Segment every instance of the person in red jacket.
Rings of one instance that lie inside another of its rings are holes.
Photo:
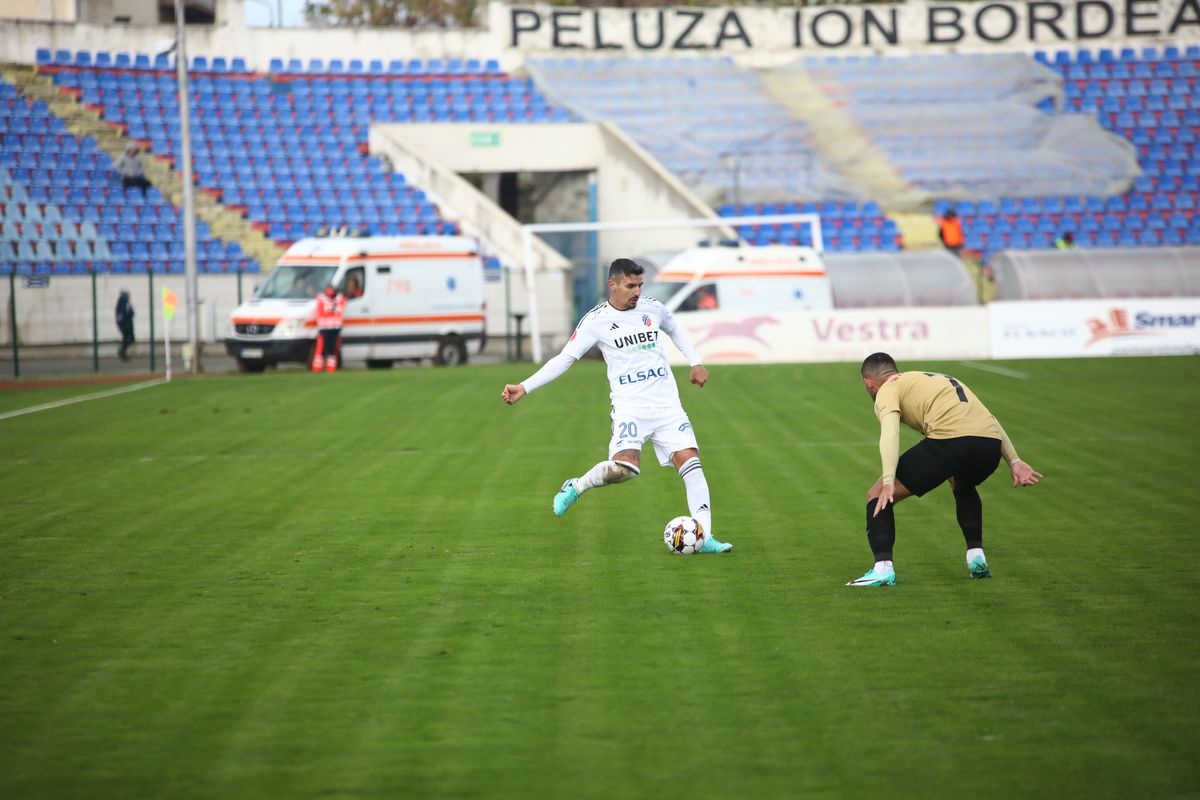
[[[340,345],[340,338],[346,301],[343,295],[337,292],[331,283],[316,299],[317,337],[312,366],[313,372],[320,372],[323,368],[328,372],[336,372]]]

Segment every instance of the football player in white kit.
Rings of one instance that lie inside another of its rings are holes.
[[[616,259],[609,268],[609,298],[583,317],[563,350],[522,383],[503,387],[502,398],[509,406],[565,373],[568,368],[596,344],[605,358],[610,385],[612,433],[608,460],[599,462],[580,477],[568,479],[553,499],[554,514],[561,517],[588,490],[638,477],[643,441],[652,441],[661,466],[674,465],[684,482],[691,514],[710,535],[701,553],[729,552],[733,545],[717,541],[713,536],[710,495],[698,455],[698,446],[689,418],[681,406],[677,386],[662,348],[661,333],[668,335],[691,365],[690,382],[703,388],[709,374],[670,312],[657,299],[641,297],[644,269],[631,259]]]

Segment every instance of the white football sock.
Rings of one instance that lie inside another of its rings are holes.
[[[874,570],[880,574],[885,574],[890,571],[894,571],[893,561],[888,560],[886,561],[878,561],[875,563]]]
[[[589,489],[622,482],[632,479],[639,474],[639,469],[629,462],[606,460],[596,464],[581,477],[574,480],[573,484],[577,492],[581,494]]]
[[[966,551],[966,562],[969,566],[972,560],[977,556],[984,559],[986,562],[986,558],[984,555],[984,550],[981,548],[973,548]]]
[[[698,520],[709,535],[713,535],[711,510],[710,505],[710,492],[698,457],[694,457],[684,462],[679,468],[679,473],[685,484],[688,502],[692,517]]]

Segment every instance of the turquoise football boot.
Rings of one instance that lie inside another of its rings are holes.
[[[894,586],[896,581],[894,570],[887,570],[886,572],[880,573],[873,568],[858,579],[848,582],[845,586],[865,587]]]
[[[575,477],[567,480],[553,499],[553,508],[554,514],[558,517],[563,516],[569,508],[579,500],[580,495],[574,486]]]
[[[968,564],[969,574],[972,579],[983,579],[993,577],[985,559],[981,556],[975,556]]]
[[[722,543],[709,536],[702,547],[698,552],[702,554],[709,554],[730,552],[733,548],[732,543]]]

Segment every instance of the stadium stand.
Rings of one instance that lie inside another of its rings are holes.
[[[902,249],[902,237],[895,221],[886,217],[877,203],[870,201],[861,204],[851,202],[797,203],[726,204],[717,209],[721,217],[753,215],[811,213],[820,215],[821,238],[826,252],[896,251]],[[812,231],[805,224],[786,224],[770,225],[742,225],[737,228],[739,235],[752,245],[785,244],[813,245]]]
[[[1054,247],[1055,238],[1070,230],[1079,248],[1200,245],[1200,219],[1195,212],[1200,199],[1200,98],[1195,87],[1200,70],[1200,48],[1166,48],[1161,51],[1149,47],[1139,53],[1134,49],[1039,53],[1036,59],[1062,76],[1066,109],[1095,117],[1104,128],[1132,142],[1143,173],[1128,191],[1108,196],[1102,194],[1023,196],[974,201],[939,200],[933,208],[937,214],[953,206],[963,221],[967,247],[984,252],[985,261],[993,253],[1006,249],[1021,250]]]
[[[1063,83],[1054,72],[1023,54],[937,54],[888,57],[805,59],[805,72],[832,102],[832,112],[847,114],[905,182],[921,191],[926,198],[989,199],[998,197],[1058,194],[1108,194],[1123,190],[1139,173],[1135,154],[1128,142],[1100,127],[1094,118],[1076,114],[1053,113],[1062,105]]]
[[[0,82],[0,204],[3,213],[0,231],[0,260],[19,274],[84,274],[92,270],[143,273],[148,271],[179,273],[184,272],[180,211],[153,188],[143,196],[142,191],[123,189],[108,154],[99,150],[91,137],[77,137],[40,101],[28,102],[11,83]],[[258,262],[243,257],[240,246],[215,239],[202,221],[198,223],[198,269],[205,272],[259,271]]]
[[[250,73],[241,58],[195,57],[192,66],[194,164],[197,184],[279,244],[342,225],[378,234],[458,233],[426,195],[365,150],[371,122],[533,122],[606,119],[621,127],[691,188],[717,204],[720,215],[820,213],[823,241],[830,252],[894,251],[903,248],[902,232],[876,201],[864,200],[812,142],[811,126],[764,90],[757,77],[726,58],[562,58],[531,61],[533,79],[507,75],[494,60],[272,60],[270,74]],[[1068,229],[1080,248],[1200,244],[1195,208],[1200,199],[1199,109],[1195,90],[1200,52],[1154,49],[1025,55],[870,57],[806,60],[802,68],[838,112],[849,116],[905,182],[932,197],[935,215],[954,207],[964,224],[968,248],[988,257],[999,250],[1049,248]],[[26,130],[17,117],[55,122],[43,107],[20,112],[20,97],[5,86],[4,166],[15,170],[5,179],[4,256],[28,265],[98,263],[103,252],[134,270],[179,253],[178,210],[153,195],[144,210],[131,195],[107,203],[114,190],[108,156],[62,130]],[[168,57],[41,49],[38,69],[155,155],[175,161],[179,129],[174,77]],[[738,232],[752,244],[812,243],[805,225],[744,226]],[[237,268],[241,254],[202,231],[202,260],[210,271]],[[69,221],[31,229],[7,209],[23,209],[25,196]]]
[[[964,222],[968,248],[988,256],[1002,249],[1053,248],[1059,235],[1071,230],[1079,247],[1198,244],[1200,237],[1195,211],[1200,160],[1194,148],[1200,125],[1196,86],[1200,52],[1167,50],[1041,54],[938,55],[808,59],[799,67],[829,101],[828,114],[847,114],[905,183],[933,201],[936,215],[954,207]],[[731,155],[737,155],[736,200],[720,205],[721,216],[805,212],[821,214],[823,239],[832,253],[898,249],[902,241],[898,227],[875,202],[845,201],[846,183],[808,142],[816,131],[764,92],[753,75],[725,59],[564,59],[537,60],[532,70],[551,96],[569,103],[584,117],[609,119],[622,127],[702,196],[731,196]],[[738,232],[752,243],[811,243],[805,226],[745,226]]]
[[[198,186],[216,195],[225,206],[240,212],[271,239],[282,245],[325,229],[344,226],[373,234],[458,234],[459,224],[445,219],[424,192],[365,151],[371,122],[561,121],[569,118],[565,111],[551,108],[528,80],[502,73],[496,61],[454,60],[371,62],[311,59],[307,62],[274,60],[269,76],[248,72],[242,59],[196,57],[191,65],[193,166]],[[174,76],[164,59],[152,65],[145,56],[76,53],[73,59],[44,50],[39,53],[39,69],[53,74],[56,84],[78,93],[82,103],[102,110],[105,119],[157,155],[176,161],[179,136],[178,107]]]
[[[769,95],[753,73],[737,66],[728,58],[666,58],[542,59],[531,62],[530,71],[552,100],[568,106],[583,118],[609,120],[625,131],[701,197],[719,207],[720,216],[765,214],[822,213],[823,242],[830,251],[893,250],[901,247],[896,222],[886,219],[876,203],[855,203],[843,180],[810,144],[809,127]],[[742,226],[738,233],[753,244],[790,243],[812,244],[812,236],[805,225]]]
[[[611,121],[622,129],[705,200],[739,202],[742,198],[756,202],[830,199],[838,180],[808,143],[808,128],[766,93],[755,75],[725,58],[608,58],[541,59],[530,62],[531,74],[556,103],[568,105],[583,118]]]

